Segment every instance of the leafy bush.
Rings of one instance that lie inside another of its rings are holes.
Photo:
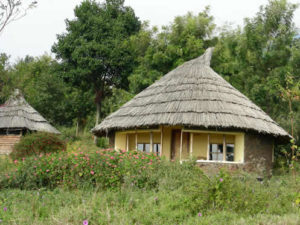
[[[154,185],[149,178],[154,168],[158,166],[160,160],[157,156],[150,154],[146,154],[139,152],[127,152],[123,151],[117,152],[113,150],[102,150],[91,154],[77,153],[72,154],[58,153],[42,155],[35,157],[26,158],[21,161],[15,161],[16,165],[16,170],[6,174],[0,182],[0,187],[15,187],[27,189],[32,189],[44,187],[53,188],[58,186],[62,186],[70,188],[87,187],[113,188],[118,187],[122,184],[136,186],[142,188],[148,185]]]
[[[100,148],[108,148],[109,146],[109,142],[108,138],[103,137],[99,137],[98,139],[97,137],[97,141],[96,146]]]
[[[37,156],[41,154],[51,153],[56,152],[64,151],[66,149],[66,145],[64,141],[61,140],[58,136],[54,134],[41,132],[40,132],[29,134],[21,138],[20,142],[15,145],[13,150],[10,156],[13,160],[22,159],[22,158],[34,155]]]

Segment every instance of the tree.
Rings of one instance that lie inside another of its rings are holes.
[[[128,41],[129,37],[139,31],[140,27],[140,22],[133,12],[132,8],[124,6],[124,0],[107,0],[102,4],[92,0],[86,0],[79,6],[75,8],[75,20],[66,20],[67,32],[58,36],[58,41],[54,45],[52,50],[56,55],[57,59],[61,60],[61,65],[64,69],[63,77],[65,81],[69,83],[73,86],[79,88],[83,91],[92,89],[95,94],[94,100],[96,104],[97,111],[96,116],[96,124],[98,124],[100,115],[102,101],[108,96],[113,87],[121,87],[126,88],[128,83],[127,78],[128,74],[132,71],[134,58],[135,57],[131,51]]]
[[[29,103],[50,122],[57,125],[72,125],[76,106],[72,106],[73,101],[69,93],[69,89],[58,75],[57,68],[57,62],[53,60],[50,56],[45,55],[37,58],[27,56],[8,68],[6,78],[3,83],[3,91],[1,95],[4,101],[10,95],[12,90],[16,88],[20,89]]]
[[[4,103],[8,91],[6,85],[9,81],[9,75],[8,77],[9,69],[9,56],[5,55],[7,54],[2,53],[1,55],[0,53],[0,106],[3,102]]]
[[[245,94],[265,111],[274,119],[280,121],[283,116],[285,121],[288,115],[286,110],[288,107],[286,103],[282,101],[281,94],[278,86],[285,87],[285,82],[286,75],[290,70],[290,63],[293,58],[293,42],[295,35],[295,27],[293,21],[293,16],[297,5],[289,3],[285,0],[270,0],[268,5],[262,7],[255,17],[251,19],[245,19],[245,26],[241,29],[234,31],[229,30],[221,35],[215,49],[212,66],[218,73],[222,74],[238,89]]]
[[[142,51],[136,50],[135,52],[140,52],[139,65],[129,77],[130,83],[130,90],[134,93],[138,93],[158,79],[163,75],[186,61],[200,56],[206,48],[213,45],[215,40],[212,36],[215,26],[213,22],[213,18],[209,13],[209,7],[206,7],[204,10],[196,15],[189,13],[183,16],[179,16],[168,26],[164,26],[160,33],[156,27],[149,29],[146,23],[140,33],[132,40],[134,43],[133,45],[142,49]],[[149,47],[145,48],[146,44]]]
[[[25,0],[4,0],[0,1],[0,34],[1,34],[6,26],[12,22],[18,20],[26,15],[28,11],[29,10],[33,8],[37,5],[37,1],[29,1],[29,2]]]

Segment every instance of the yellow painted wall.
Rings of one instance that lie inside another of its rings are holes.
[[[208,132],[210,137],[210,143],[223,144],[223,134],[211,132],[199,131],[193,135],[193,157],[204,160],[207,158]],[[240,133],[228,134],[225,133],[226,143],[231,144],[235,144],[235,162],[244,162],[244,133]],[[127,133],[123,131],[121,132],[116,132],[115,137],[115,149],[126,149],[127,141],[126,135],[128,135],[129,139],[129,150],[135,150],[136,146],[135,133],[130,132],[126,134]],[[162,128],[163,132],[162,154],[166,159],[170,159],[171,153],[171,149],[172,129],[180,129],[180,127],[173,127],[165,126]],[[137,129],[138,143],[150,143],[150,132],[143,131],[141,134]],[[153,131],[153,143],[161,143],[161,132],[157,131]],[[187,155],[182,155],[186,158],[190,157]]]
[[[194,157],[198,160],[206,160],[207,156],[208,137],[208,135],[206,134],[198,133],[194,133],[193,142],[193,157]]]
[[[170,159],[171,153],[171,144],[172,128],[170,127],[163,127],[163,143],[162,156],[166,158],[166,159]]]
[[[221,134],[210,134],[210,138],[208,139],[210,139],[210,143],[217,144],[223,144],[223,135]]]
[[[136,145],[135,134],[131,133],[132,134],[128,134],[129,146],[129,150],[135,150],[136,149]]]
[[[127,140],[127,136],[128,134],[129,142],[129,150],[135,150],[136,146],[135,133],[128,133],[121,131],[123,132],[116,132],[115,135],[115,149],[117,149],[126,150]],[[150,133],[137,133],[138,141],[138,143],[150,143]],[[153,132],[153,143],[160,143],[161,139],[160,132]]]
[[[146,143],[150,144],[150,132],[146,133],[137,133],[138,139],[138,143]],[[153,134],[153,143],[160,143],[161,140],[160,133],[156,132],[152,132]]]
[[[124,133],[116,132],[115,135],[115,149],[120,150],[126,150],[126,134]]]
[[[236,136],[235,134],[235,139],[234,160],[236,162],[244,162],[244,134],[237,134]]]

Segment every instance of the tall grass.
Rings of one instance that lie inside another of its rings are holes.
[[[206,175],[192,162],[181,164],[177,162],[156,161],[152,160],[151,168],[147,170],[139,170],[144,165],[135,163],[150,162],[151,157],[144,160],[133,157],[128,157],[123,170],[119,170],[122,178],[120,185],[111,187],[98,185],[80,185],[76,188],[67,188],[59,185],[50,190],[47,185],[29,187],[25,190],[6,188],[2,189],[0,193],[0,218],[3,224],[82,224],[84,220],[88,220],[90,224],[300,224],[300,176],[292,176],[288,174],[283,176],[275,176],[270,179],[266,179],[261,182],[257,180],[254,175],[242,173],[231,175],[225,171],[213,176]],[[73,182],[82,182],[81,178],[77,176],[80,172],[68,174],[75,177]],[[78,164],[72,157],[68,165]],[[106,158],[95,158],[95,162],[100,162]],[[29,169],[30,163],[23,162],[25,167]],[[131,171],[136,173],[136,177],[132,177]],[[85,175],[92,178],[90,171]],[[114,170],[107,169],[107,175]],[[88,183],[91,179],[83,179]],[[28,174],[22,178],[26,180]],[[114,155],[114,160],[119,156]],[[109,165],[114,165],[112,160]]]

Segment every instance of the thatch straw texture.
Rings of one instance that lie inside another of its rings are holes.
[[[44,118],[32,107],[31,107],[20,93],[19,90],[15,90],[14,94],[8,99],[4,105],[0,106],[0,129],[27,129],[33,131],[40,131],[59,134],[60,132],[48,123],[45,118]]]
[[[264,112],[236,89],[210,68],[210,61],[212,54],[212,49],[210,48],[201,56],[185,63],[167,74],[132,99],[118,110],[107,117],[91,131],[96,135],[100,135],[111,130],[120,130],[161,125],[181,125],[191,127],[202,127],[210,129],[227,129],[252,130],[260,133],[269,134],[276,136],[290,137],[288,133],[275,122]]]

